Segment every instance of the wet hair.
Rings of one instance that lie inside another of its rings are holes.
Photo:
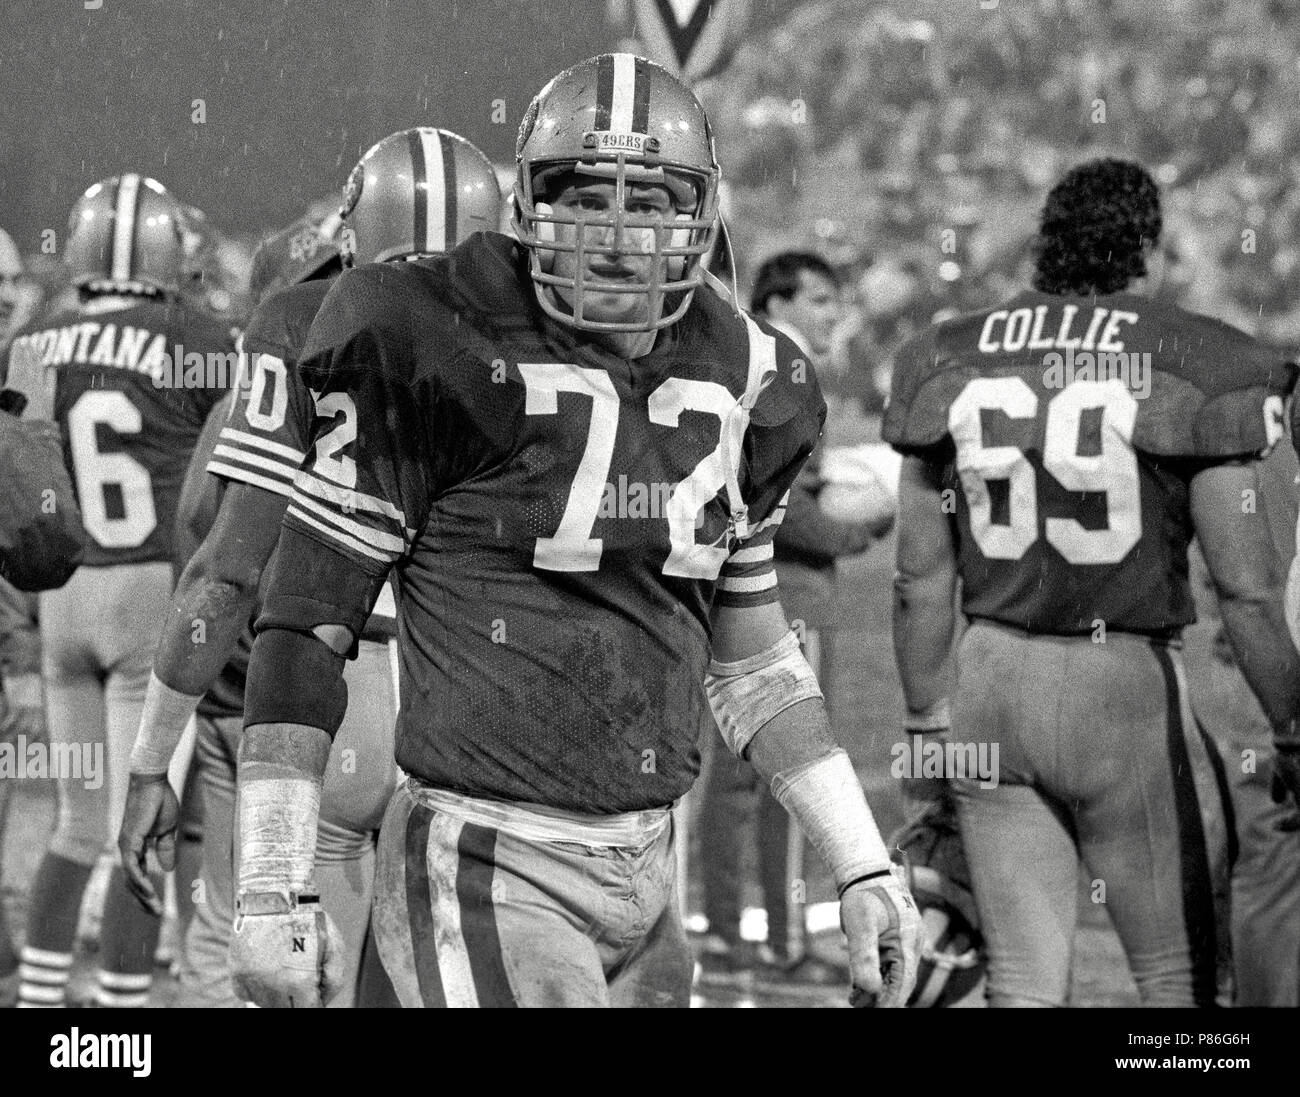
[[[1147,274],[1146,253],[1157,243],[1162,227],[1159,191],[1153,178],[1142,166],[1130,161],[1106,158],[1089,161],[1072,169],[1049,193],[1042,212],[1036,248],[1034,288],[1053,294],[1103,294],[1117,292]]]
[[[751,301],[751,311],[765,314],[770,297],[776,296],[789,301],[800,289],[800,272],[809,271],[825,278],[833,285],[838,286],[838,278],[829,264],[814,252],[786,251],[771,257],[761,265],[756,275]]]

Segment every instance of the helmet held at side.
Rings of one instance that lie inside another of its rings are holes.
[[[394,133],[372,146],[355,166],[346,185],[341,213],[344,221],[343,246],[348,262],[358,264],[449,252],[475,231],[498,231],[501,220],[501,193],[493,165],[473,143],[448,130],[420,127]]]
[[[907,1005],[916,1008],[939,1008],[976,1003],[982,997],[987,965],[984,943],[970,883],[969,869],[951,804],[940,802],[929,806],[890,839],[889,846],[898,851],[907,873],[909,888],[921,914],[925,938],[916,986]]]
[[[554,319],[583,330],[614,332],[651,331],[669,326],[682,318],[703,278],[702,261],[711,251],[718,228],[718,188],[720,173],[708,118],[694,94],[662,67],[629,53],[610,53],[588,59],[554,77],[530,103],[517,139],[513,218],[516,236],[530,254],[530,271],[541,307]],[[603,321],[587,315],[587,300],[594,290],[584,271],[587,256],[650,255],[653,260],[648,278],[615,285],[600,283],[600,293],[644,294],[649,305],[645,321]],[[550,202],[550,187],[573,172],[615,185],[615,198],[611,212],[579,211],[572,216],[558,214]],[[670,219],[626,213],[626,188],[638,185],[662,186],[670,193],[675,212]],[[553,270],[557,252],[574,252],[576,268],[572,277],[562,277]],[[555,291],[564,291],[569,311],[557,304]],[[561,225],[572,227],[572,234],[555,231]]]

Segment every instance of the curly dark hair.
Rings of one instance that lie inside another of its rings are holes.
[[[1118,292],[1147,273],[1146,252],[1157,243],[1162,227],[1159,191],[1151,175],[1137,163],[1104,157],[1076,166],[1050,191],[1043,209],[1036,248],[1035,289],[1052,294],[1102,294]]]

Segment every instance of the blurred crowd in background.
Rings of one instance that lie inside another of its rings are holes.
[[[763,19],[761,2],[745,42],[724,74],[696,87],[715,124],[742,296],[762,259],[787,248],[813,248],[840,273],[849,305],[824,386],[871,416],[884,403],[890,354],[909,334],[934,320],[1005,297],[1028,282],[1030,238],[1047,185],[1072,163],[1105,152],[1135,156],[1150,167],[1165,190],[1167,272],[1164,293],[1288,349],[1300,340],[1300,14],[1287,0],[1002,0],[995,19],[978,3],[936,6],[933,0],[809,0],[778,20]],[[251,308],[248,285],[253,247],[277,225],[215,225],[194,210],[195,298],[237,324]],[[24,255],[27,282],[16,321],[60,291],[56,255]]]

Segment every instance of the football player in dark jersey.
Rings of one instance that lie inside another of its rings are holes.
[[[832,740],[816,684],[778,605],[771,544],[786,492],[817,438],[824,407],[814,378],[792,368],[795,347],[744,315],[698,265],[715,238],[718,171],[706,117],[695,98],[662,68],[628,54],[604,54],[556,76],[528,107],[517,146],[516,239],[477,233],[443,260],[356,268],[337,280],[315,321],[299,367],[316,394],[318,423],[289,505],[250,663],[245,734],[240,742],[238,910],[231,953],[237,986],[259,1005],[316,1005],[334,990],[332,923],[315,896],[312,859],[322,775],[345,702],[340,671],[391,571],[397,572],[401,693],[396,759],[409,778],[394,796],[381,829],[374,920],[379,950],[403,1005],[684,1005],[692,969],[678,913],[670,808],[697,776],[699,735],[716,713],[731,749],[746,753],[830,861],[840,890],[857,999],[900,1005],[914,980],[919,918],[889,859],[847,755]]]
[[[388,136],[366,152],[349,179],[346,217],[318,227],[316,240],[302,224],[271,239],[268,250],[281,257],[272,270],[261,250],[259,280],[271,286],[292,281],[262,301],[242,338],[242,360],[248,377],[203,462],[205,480],[224,484],[214,518],[182,575],[159,646],[132,765],[131,788],[119,843],[128,880],[142,900],[156,910],[159,902],[146,871],[146,853],[156,844],[167,866],[177,824],[177,804],[165,776],[174,746],[197,704],[206,807],[204,873],[208,902],[198,910],[187,944],[181,980],[186,1002],[237,1005],[226,963],[234,903],[232,852],[236,748],[242,723],[247,647],[239,650],[309,436],[315,406],[296,367],[308,330],[338,268],[339,248],[323,235],[340,235],[348,263],[397,262],[444,253],[471,233],[500,224],[501,196],[492,165],[474,145],[447,131],[421,127]],[[396,625],[391,593],[386,590],[360,637],[357,659],[347,665],[348,713],[335,740],[324,787],[316,856],[319,891],[342,929],[345,992],[334,1004],[351,1005],[369,916],[374,864],[374,837],[394,786],[393,731],[396,715],[395,681],[389,646]],[[195,621],[204,622],[204,644],[193,643]]]
[[[1300,689],[1300,657],[1287,637],[1282,608],[1281,570],[1257,496],[1257,459],[1278,438],[1295,368],[1242,332],[1152,298],[1151,270],[1162,225],[1158,190],[1146,171],[1133,163],[1101,159],[1073,169],[1049,194],[1041,222],[1034,288],[993,309],[938,324],[904,345],[897,357],[884,437],[903,452],[894,640],[908,708],[914,796],[947,795],[941,776],[951,777],[989,959],[989,998],[993,1005],[1061,1005],[1068,996],[1080,860],[1093,878],[1092,900],[1106,901],[1144,1003],[1171,1005],[1212,1004],[1216,991],[1216,932],[1211,867],[1223,860],[1224,824],[1206,746],[1191,721],[1180,655],[1180,630],[1194,618],[1186,549],[1195,535],[1203,548],[1240,665],[1284,746],[1292,743]],[[956,684],[950,711],[948,677],[958,580],[967,628],[955,652]]]
[[[85,773],[59,779],[59,820],[33,886],[20,993],[22,1006],[61,1005],[65,1000],[78,912],[92,866],[119,826],[126,795],[128,755],[142,709],[158,619],[170,600],[173,522],[185,466],[210,409],[233,382],[236,361],[229,329],[186,305],[179,296],[186,279],[184,214],[179,203],[156,181],[134,173],[92,185],[72,210],[64,258],[72,282],[81,289],[77,307],[45,316],[10,347],[11,373],[26,372],[33,387],[53,384],[53,416],[60,426],[87,537],[83,565],[61,589],[41,595],[40,615],[48,726],[54,749],[101,760],[98,780]],[[97,999],[102,1005],[144,1005],[149,991],[159,921],[131,899],[118,870],[108,884],[101,938]],[[181,751],[176,766],[182,776],[189,754]]]

